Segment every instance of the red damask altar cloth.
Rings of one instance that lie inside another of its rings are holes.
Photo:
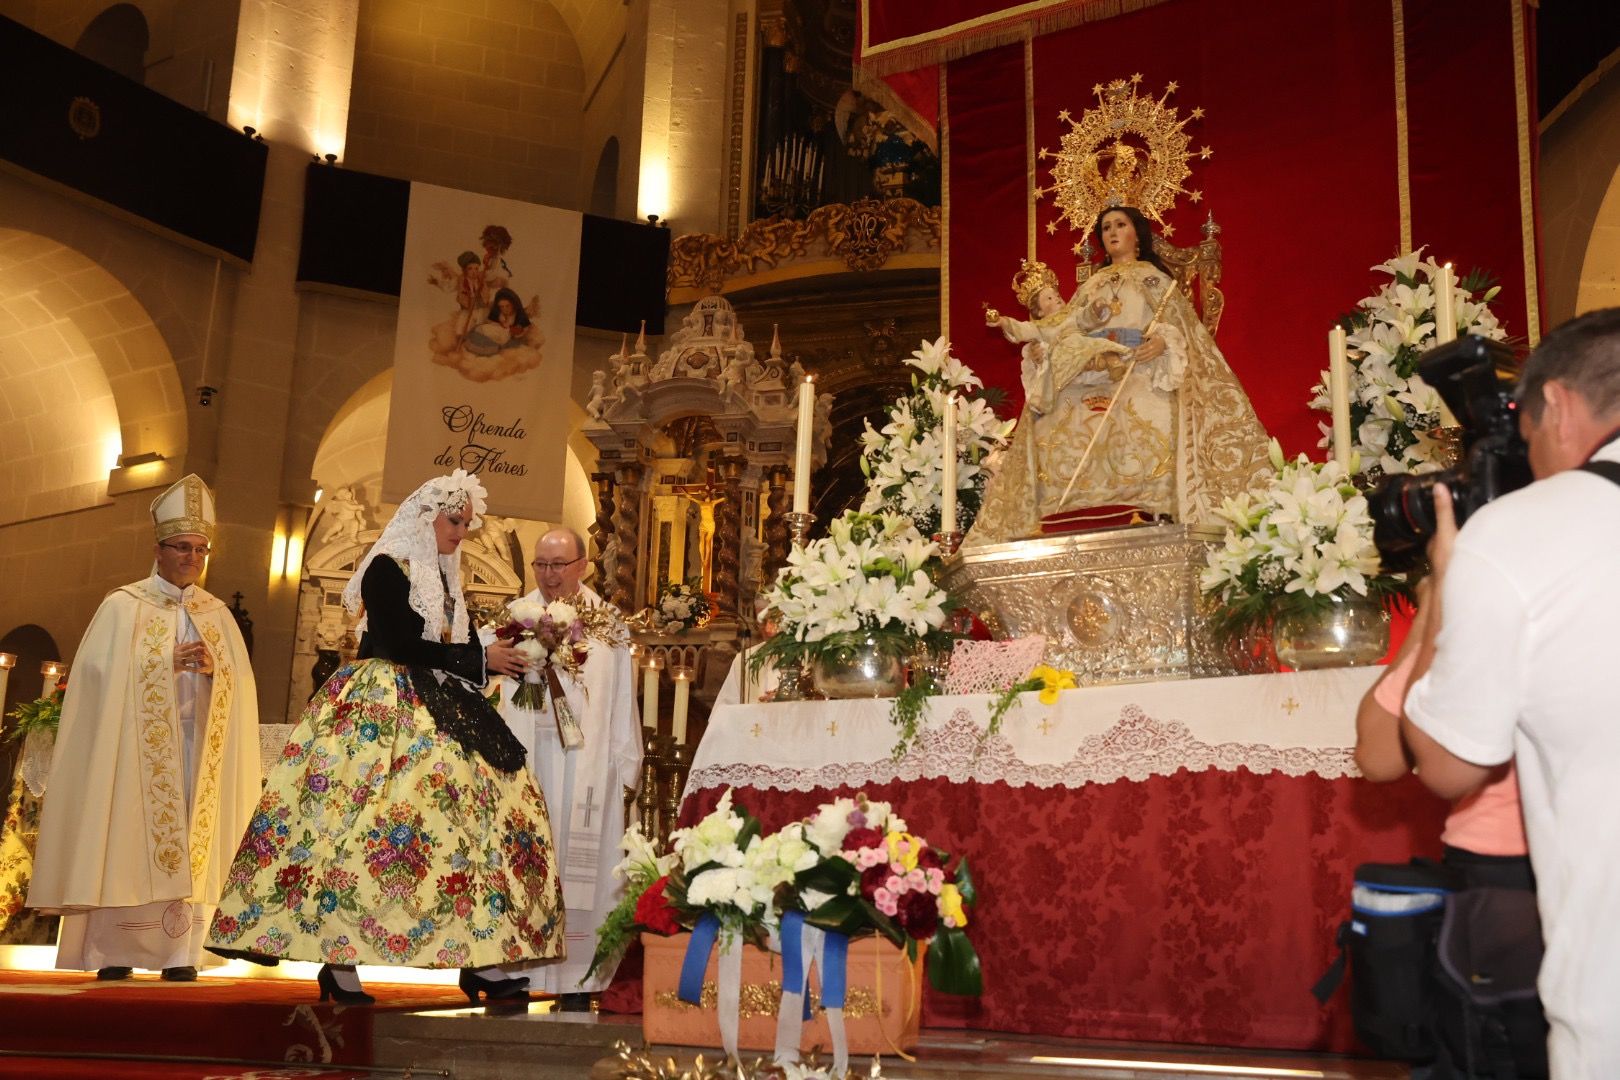
[[[681,821],[688,825],[712,809],[728,780],[737,784],[734,797],[772,829],[809,814],[821,801],[860,790],[891,802],[921,836],[969,859],[980,898],[969,929],[985,969],[985,995],[976,1001],[927,992],[923,1024],[1079,1037],[1356,1052],[1344,995],[1321,1008],[1308,989],[1332,960],[1334,930],[1347,913],[1351,874],[1358,863],[1436,854],[1445,807],[1413,781],[1376,786],[1356,776],[1350,760],[1354,705],[1375,672],[1363,670],[1087,689],[1063,694],[1060,707],[1042,707],[1031,694],[1009,720],[1009,734],[974,753],[986,698],[935,699],[919,749],[896,761],[869,748],[893,745],[884,702],[718,708],[696,757]],[[820,746],[807,754],[799,727],[819,711]]]

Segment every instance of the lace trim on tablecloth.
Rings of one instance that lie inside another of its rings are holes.
[[[1004,735],[983,738],[983,730],[967,708],[956,708],[944,724],[926,728],[903,758],[819,764],[807,767],[777,767],[766,763],[734,762],[692,769],[686,790],[728,786],[796,791],[939,778],[954,782],[1005,783],[1013,787],[1075,787],[1125,780],[1140,782],[1154,775],[1169,776],[1182,769],[1195,772],[1213,768],[1231,772],[1243,768],[1258,774],[1315,775],[1332,780],[1356,775],[1353,748],[1281,748],[1259,743],[1206,743],[1195,738],[1183,722],[1153,719],[1137,705],[1122,708],[1120,719],[1105,732],[1085,738],[1066,762],[1033,764],[1020,759]]]

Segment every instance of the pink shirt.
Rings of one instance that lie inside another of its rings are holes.
[[[1442,838],[1444,844],[1477,854],[1495,856],[1522,856],[1528,854],[1515,766],[1511,763],[1502,778],[1455,802],[1446,820]],[[1374,699],[1384,709],[1397,716],[1401,714],[1418,650],[1414,649],[1379,682],[1374,691]]]

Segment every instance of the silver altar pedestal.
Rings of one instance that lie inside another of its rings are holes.
[[[1213,526],[1153,525],[1032,539],[968,549],[948,563],[943,584],[964,597],[1001,638],[1040,633],[1047,638],[1045,662],[1075,671],[1083,686],[1239,674],[1239,668],[1212,636],[1198,582],[1209,550],[1223,544],[1223,530]]]

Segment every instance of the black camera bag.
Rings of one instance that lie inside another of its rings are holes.
[[[1476,885],[1448,898],[1437,949],[1435,1018],[1438,1037],[1438,1058],[1434,1072],[1435,1080],[1544,1080],[1549,1075],[1546,1044],[1548,1028],[1536,987],[1543,949],[1536,894],[1529,890]]]
[[[1342,982],[1347,962],[1351,972],[1350,1002],[1355,1032],[1368,1049],[1379,1056],[1421,1064],[1434,1060],[1438,1049],[1434,1034],[1436,991],[1434,977],[1436,946],[1448,898],[1463,884],[1460,875],[1429,860],[1415,859],[1407,864],[1364,864],[1355,869],[1350,918],[1340,925],[1335,939],[1341,954],[1311,991],[1324,1004]]]

